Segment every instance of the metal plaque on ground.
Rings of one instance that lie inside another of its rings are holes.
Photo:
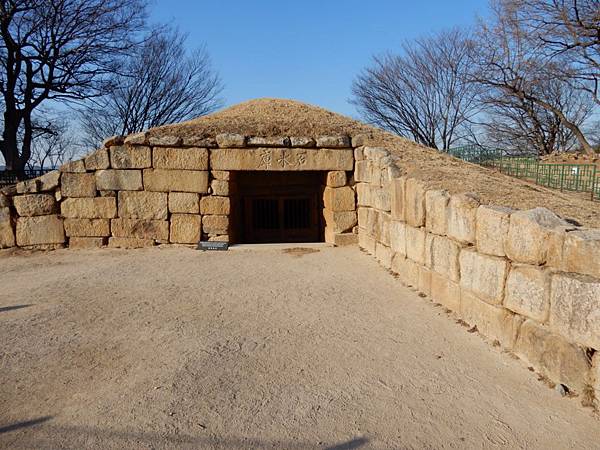
[[[197,248],[198,250],[209,251],[227,251],[229,246],[228,242],[218,241],[200,241]]]

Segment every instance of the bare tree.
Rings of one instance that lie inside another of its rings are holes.
[[[574,87],[588,93],[596,103],[600,106],[600,0],[509,0],[510,8],[524,11],[521,16],[522,26],[526,27],[533,38],[541,42],[544,56],[550,60],[557,58],[567,58],[570,62],[569,66],[557,65],[552,65],[553,71],[547,74],[549,78],[559,78],[570,83]]]
[[[185,49],[186,36],[171,28],[163,28],[152,32],[141,46],[124,65],[126,71],[112,75],[113,89],[104,96],[87,106],[82,112],[82,123],[90,145],[95,145],[107,136],[124,135],[165,124],[177,122],[210,113],[222,105],[219,98],[222,88],[218,75],[213,71],[210,59],[206,49],[202,47],[188,54]]]
[[[568,150],[574,147],[577,142],[572,132],[565,126],[557,115],[538,105],[534,102],[518,96],[505,95],[502,90],[490,89],[482,96],[482,100],[484,113],[482,126],[487,142],[495,146],[499,146],[515,153],[522,152],[544,155],[561,150]],[[575,91],[560,81],[553,80],[541,86],[544,96],[563,111],[566,116],[571,117],[575,124],[580,127],[590,118],[593,108],[593,102],[580,91]]]
[[[559,119],[561,123],[575,138],[586,153],[593,153],[593,148],[585,137],[581,127],[581,113],[575,110],[567,111],[561,103],[565,95],[556,95],[557,89],[552,87],[562,83],[560,90],[567,90],[569,85],[559,78],[551,78],[547,75],[560,70],[564,72],[577,70],[576,66],[568,54],[556,54],[550,59],[546,58],[547,43],[535,37],[526,25],[525,10],[519,8],[520,4],[516,3],[512,0],[500,0],[492,2],[493,18],[487,23],[481,23],[477,35],[477,51],[474,61],[475,70],[472,75],[472,80],[490,91],[495,91],[497,99],[503,96],[512,97],[521,108],[530,108],[528,114],[531,120],[537,113],[531,107],[542,108]]]
[[[31,155],[32,140],[36,130],[32,117],[37,108],[49,102],[68,102],[79,101],[97,96],[105,91],[108,82],[107,75],[115,72],[120,67],[119,58],[134,48],[136,33],[142,26],[145,18],[145,0],[0,0],[0,92],[3,96],[4,118],[3,139],[0,146],[8,169],[22,171]]]
[[[472,119],[478,112],[478,86],[468,82],[467,74],[471,60],[472,44],[463,31],[456,29],[403,45],[403,55],[390,55],[374,58],[373,66],[365,69],[357,78],[352,87],[353,97],[351,101],[368,121],[383,128],[433,148],[447,150],[466,133]]]
[[[36,127],[37,130],[43,130],[36,134],[32,140],[31,155],[26,166],[29,169],[55,168],[74,158],[77,152],[77,148],[72,135],[69,131],[69,121],[63,118],[53,117],[46,119],[46,124]]]

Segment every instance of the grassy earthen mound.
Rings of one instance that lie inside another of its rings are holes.
[[[518,209],[526,209],[542,206],[550,209],[565,218],[573,219],[586,226],[600,228],[600,203],[590,201],[589,194],[559,192],[532,184],[485,168],[456,159],[393,134],[321,108],[296,101],[279,99],[258,99],[239,104],[216,113],[179,124],[160,127],[149,131],[151,136],[165,135],[212,137],[222,133],[236,133],[252,136],[315,136],[333,134],[347,134],[351,136],[365,134],[369,135],[368,145],[386,147],[396,156],[398,165],[403,172],[421,179],[431,188],[443,188],[451,193],[472,192],[477,194],[483,203],[506,206]]]

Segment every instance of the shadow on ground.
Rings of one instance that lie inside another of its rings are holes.
[[[34,419],[18,422],[0,427],[0,448],[22,449],[27,448],[103,448],[153,448],[204,448],[229,450],[246,449],[281,448],[292,450],[303,450],[319,448],[326,450],[350,450],[362,448],[369,443],[369,439],[362,437],[355,438],[339,443],[328,443],[322,442],[310,444],[289,440],[285,441],[238,437],[224,438],[216,436],[193,436],[177,434],[168,434],[156,432],[144,432],[105,430],[95,427],[41,425],[51,420],[53,416],[45,416]]]
[[[14,310],[25,308],[32,306],[34,306],[30,304],[26,304],[22,305],[17,305],[2,307],[0,307],[0,312],[4,312]]]

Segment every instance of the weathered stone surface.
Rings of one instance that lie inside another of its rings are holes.
[[[96,186],[98,190],[103,190],[107,191],[112,190],[143,190],[142,178],[142,174],[140,170],[114,170],[110,169],[108,170],[100,170],[95,173],[96,179]]]
[[[337,212],[326,209],[323,209],[323,215],[325,220],[326,226],[331,232],[336,233],[342,233],[351,230],[357,223],[357,215],[356,211],[337,211]]]
[[[591,371],[590,380],[595,396],[595,407],[598,408],[600,401],[600,352],[596,351],[592,358],[592,367]]]
[[[210,234],[212,235],[208,235],[208,241],[231,242],[230,241],[229,235],[225,234]]]
[[[106,245],[106,238],[100,237],[71,237],[69,240],[69,249],[87,249],[98,248],[102,247]]]
[[[582,393],[590,381],[590,363],[583,349],[566,341],[562,336],[553,333],[531,320],[526,320],[521,326],[513,352],[554,382],[564,384],[577,393]]]
[[[390,242],[390,246],[393,252],[401,255],[406,256],[406,229],[407,225],[405,223],[393,220],[391,220],[389,228]]]
[[[406,181],[405,194],[405,210],[406,222],[413,227],[420,227],[425,225],[425,216],[426,212],[425,205],[425,187],[423,183],[413,178],[408,178]]]
[[[383,211],[391,211],[391,198],[389,186],[382,187],[368,183],[360,183],[356,185],[357,198],[359,206],[368,206]]]
[[[202,217],[202,228],[204,233],[211,234],[227,234],[229,229],[229,217],[225,215],[207,215]]]
[[[217,143],[216,138],[210,136],[206,137],[202,136],[191,136],[183,138],[183,146],[188,147],[212,148],[218,147]]]
[[[550,303],[550,274],[548,270],[526,265],[514,265],[511,269],[507,279],[504,306],[517,313],[536,320],[541,323],[545,322],[548,318]]]
[[[459,194],[457,195],[452,195],[449,202],[448,207],[447,235],[452,238],[462,243],[475,243],[476,233],[476,216],[479,205],[479,201],[471,194]]]
[[[381,168],[381,164],[379,164],[383,159],[389,157],[390,155],[389,151],[382,147],[374,147],[366,146],[362,148],[366,159],[369,159],[373,161]]]
[[[324,191],[324,207],[332,211],[351,211],[356,210],[355,193],[350,187],[346,186],[345,187],[337,188],[326,187]]]
[[[460,288],[458,284],[450,280],[444,276],[432,271],[431,276],[431,297],[436,301],[452,311],[458,312],[460,308]]]
[[[419,283],[419,265],[413,261],[407,258],[405,258],[399,254],[395,254],[392,260],[392,265],[391,269],[393,272],[398,274],[400,280],[404,283],[409,286],[417,287]]]
[[[374,238],[368,234],[365,230],[359,228],[358,239],[360,248],[368,252],[369,254],[374,255],[375,253],[376,242]]]
[[[205,148],[180,148],[158,147],[153,150],[153,167],[156,169],[171,169],[194,170],[208,170],[208,150]]]
[[[155,245],[154,240],[152,239],[125,238],[117,237],[110,237],[108,241],[108,247],[113,248],[123,248],[127,249],[151,247]]]
[[[169,222],[165,220],[153,220],[125,219],[118,218],[111,220],[111,230],[113,237],[133,238],[142,239],[154,239],[160,241],[168,241],[169,237]]]
[[[229,196],[232,192],[231,185],[229,181],[213,179],[211,182],[211,194],[218,196]]]
[[[116,146],[121,145],[124,143],[125,137],[120,135],[115,135],[104,140],[102,145],[107,148],[112,146]]]
[[[254,170],[261,171],[265,170],[280,171],[336,170],[347,171],[353,170],[353,151],[349,149],[314,149],[292,148],[250,148],[246,149],[224,148],[211,150],[211,168],[215,170]]]
[[[315,139],[311,137],[290,137],[290,142],[292,147],[306,148],[310,148],[315,147],[316,143]]]
[[[86,218],[90,219],[101,218],[112,218],[116,217],[117,211],[116,198],[112,197],[98,197],[94,198],[68,198],[61,203],[61,213],[64,218]]]
[[[110,165],[108,150],[102,147],[84,158],[84,164],[87,171],[100,170],[109,169]]]
[[[214,179],[218,180],[229,181],[231,178],[231,173],[228,171],[215,170],[211,170],[211,175]]]
[[[323,136],[317,137],[316,142],[317,147],[328,148],[351,148],[351,140],[349,136],[345,135],[341,135],[339,136]]]
[[[342,171],[328,171],[327,176],[326,185],[330,187],[344,187],[347,183],[347,179],[346,172]]]
[[[448,192],[443,190],[428,190],[425,194],[425,202],[426,218],[425,222],[426,230],[437,235],[446,235],[447,229],[448,203],[449,205],[450,196]]]
[[[587,229],[585,230],[579,230],[566,233],[564,241],[563,253],[562,257],[563,261],[563,271],[572,272],[591,275],[600,278],[600,229]]]
[[[68,218],[64,220],[65,235],[69,237],[106,237],[110,236],[110,219],[70,219]]]
[[[476,241],[478,252],[495,256],[505,256],[504,243],[508,234],[511,209],[503,207],[482,205],[478,207],[476,214]]]
[[[147,145],[148,143],[148,133],[146,132],[142,132],[138,133],[132,134],[126,137],[125,136],[124,142],[125,144],[134,145]]]
[[[433,271],[441,275],[454,282],[458,282],[460,278],[460,270],[459,257],[461,249],[460,245],[448,238],[436,235],[430,235],[432,239],[427,241],[430,244],[428,261],[427,262]]]
[[[508,257],[512,260],[517,262],[538,265],[545,263],[547,259],[550,246],[550,237],[553,231],[557,229],[570,228],[569,224],[561,219],[553,213],[545,208],[537,208],[530,210],[513,212],[510,217],[509,229],[507,237],[504,244],[504,249]]]
[[[71,161],[64,164],[59,168],[60,172],[82,173],[86,173],[85,165],[83,160],[74,160],[76,161]]]
[[[197,243],[200,239],[201,233],[201,218],[199,215],[183,214],[172,214],[170,221],[170,242],[174,243],[191,244]]]
[[[146,169],[144,172],[144,186],[147,191],[170,192],[176,191],[181,192],[208,193],[208,171],[177,170],[155,169]]]
[[[600,349],[600,280],[587,276],[582,276],[571,274],[559,274],[553,274],[551,281],[550,316],[549,324],[552,328],[573,342],[596,349]]]
[[[270,147],[285,147],[290,146],[290,138],[286,137],[266,137],[252,136],[247,138],[247,146]]]
[[[506,260],[499,258],[480,254],[474,251],[467,249],[463,249],[460,254],[459,258],[460,266],[460,285],[463,290],[468,290],[481,299],[492,304],[501,304],[504,296],[504,286],[509,266]]]
[[[0,207],[0,248],[9,248],[15,246],[15,239],[13,223],[13,218],[11,217],[10,208],[8,207]]]
[[[242,135],[238,134],[230,133],[224,133],[216,136],[217,143],[219,147],[236,148],[240,148],[245,147],[246,143],[246,137]]]
[[[200,203],[200,211],[202,215],[228,215],[230,212],[230,197],[206,196],[201,198]]]
[[[168,194],[168,208],[171,213],[196,214],[200,212],[199,205],[199,195],[196,193],[188,193],[172,192]]]
[[[405,221],[406,219],[405,211],[406,207],[405,193],[406,187],[406,177],[400,177],[392,180],[390,189],[391,191],[391,212],[393,220]]]
[[[390,269],[392,261],[393,253],[389,247],[385,245],[380,242],[376,242],[375,247],[375,257],[380,264],[385,268]]]
[[[516,340],[519,328],[524,319],[516,315],[507,309],[499,306],[491,305],[481,300],[468,291],[461,289],[460,311],[460,315],[464,321],[471,325],[476,325],[479,332],[483,335],[490,339],[499,341],[501,345],[507,348],[512,348]]]
[[[61,181],[61,194],[65,197],[95,197],[96,193],[96,178],[94,173],[63,173]]]
[[[173,136],[157,136],[153,137],[148,137],[148,145],[153,146],[160,147],[158,146],[172,147],[176,147],[181,146],[183,140],[181,137]]]
[[[166,193],[141,191],[120,191],[118,194],[118,216],[122,218],[139,219],[149,219],[162,220],[167,219],[168,213],[167,203],[168,199]]]
[[[13,197],[13,202],[18,215],[21,216],[40,216],[56,213],[56,201],[54,196],[49,194],[32,194],[30,195],[22,195]]]
[[[361,145],[361,147],[357,148],[354,149],[354,154],[355,162],[359,161],[363,161],[365,158],[364,153],[364,149]]]
[[[142,169],[151,167],[152,163],[152,155],[150,147],[144,146],[134,146],[122,145],[120,146],[114,146],[110,147],[110,157],[111,167],[114,169]]]
[[[56,215],[43,215],[45,216],[27,217],[21,217],[17,219],[16,232],[16,242],[20,247],[44,244],[61,244],[65,242],[65,237],[62,219]]]
[[[418,278],[417,287],[418,291],[430,297],[431,293],[431,278],[432,274],[431,270],[422,266],[418,266]]]
[[[19,194],[32,193],[36,193],[50,191],[58,187],[60,182],[61,172],[56,170],[34,179],[24,181],[18,183],[16,187]]]
[[[325,242],[332,244],[336,246],[345,246],[354,245],[358,244],[358,235],[351,232],[340,233],[331,231],[326,226],[325,231]]]
[[[423,228],[415,228],[411,226],[406,226],[406,254],[408,258],[417,263],[421,265],[425,265],[425,247],[426,233]]]
[[[355,162],[355,171],[354,173],[355,181],[359,182],[370,183],[374,180],[373,169],[373,162],[369,160],[361,160]]]
[[[367,145],[372,137],[370,134],[366,133],[361,133],[351,137],[351,142],[353,147],[361,147]]]
[[[390,234],[389,232],[391,220],[391,215],[386,212],[375,210],[373,210],[377,216],[377,226],[375,236],[377,240],[387,246],[390,246]]]

